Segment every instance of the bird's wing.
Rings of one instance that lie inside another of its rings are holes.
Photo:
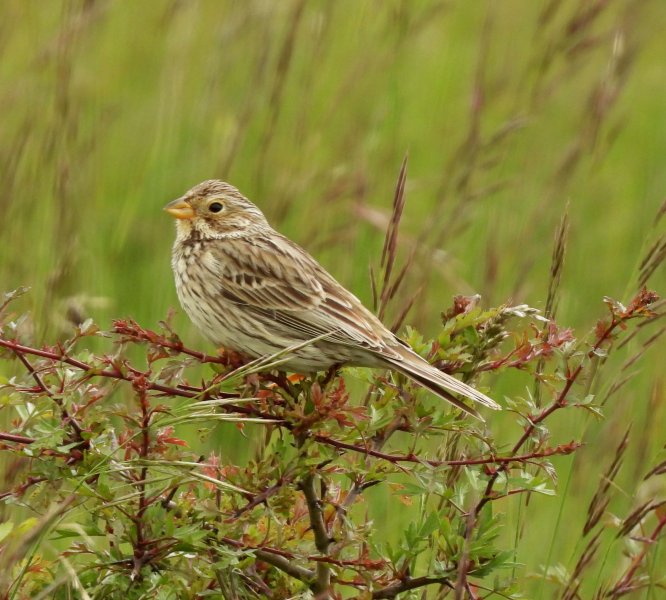
[[[295,334],[299,332],[306,339],[328,334],[326,340],[349,345],[359,345],[374,351],[384,349],[386,330],[379,320],[363,306],[359,300],[344,288],[307,253],[288,239],[278,234],[270,237],[226,239],[209,250],[202,263],[220,283],[220,293],[227,299],[288,328]]]
[[[250,307],[272,311],[287,310],[298,311],[315,309],[322,302],[324,294],[321,285],[307,261],[297,254],[287,255],[283,243],[279,244],[269,238],[245,239],[241,238],[217,240],[203,256],[202,263],[210,272],[213,279],[217,279],[220,284],[220,293],[230,301]]]

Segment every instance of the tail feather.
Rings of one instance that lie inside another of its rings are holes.
[[[483,420],[476,410],[457,398],[453,394],[459,394],[494,410],[500,410],[501,406],[495,401],[472,387],[432,366],[416,354],[405,348],[401,353],[402,359],[394,359],[383,356],[390,367],[402,373],[467,413]]]

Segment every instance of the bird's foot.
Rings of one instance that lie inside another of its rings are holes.
[[[326,372],[324,376],[320,381],[320,385],[324,391],[328,385],[336,376],[340,370],[343,364],[338,363],[331,366]]]

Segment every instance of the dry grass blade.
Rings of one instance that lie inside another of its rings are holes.
[[[641,263],[639,277],[639,287],[646,285],[648,281],[657,269],[666,259],[666,235],[662,235],[652,246]]]
[[[217,385],[223,382],[228,382],[234,380],[239,380],[253,373],[257,373],[277,368],[287,362],[293,353],[309,345],[313,344],[334,334],[336,331],[324,333],[301,342],[297,343],[271,354],[261,356],[224,375],[216,384]]]
[[[561,278],[564,267],[567,245],[569,229],[569,216],[568,212],[569,206],[567,204],[558,226],[555,236],[550,268],[550,274],[548,286],[548,293],[545,308],[545,317],[550,320],[554,320],[557,312],[558,300]],[[542,375],[545,363],[543,359],[538,362],[534,380],[534,395],[537,405],[540,405],[541,399],[541,387]],[[544,339],[548,337],[549,324],[544,322],[543,333]]]
[[[391,286],[391,280],[392,274],[397,254],[397,247],[399,226],[405,203],[405,187],[408,155],[405,155],[401,167],[396,187],[393,204],[392,215],[387,228],[381,259],[381,266],[384,270],[383,278],[379,300],[378,313],[380,320],[384,317],[388,302],[397,290],[397,286]]]
[[[413,247],[408,258],[394,282],[391,285],[388,297],[388,301],[392,300],[395,296],[398,290],[404,281],[405,276],[413,264],[416,254],[416,246]],[[401,327],[416,299],[420,294],[423,288],[422,286],[412,293],[400,310],[390,329],[395,333]]]
[[[663,531],[666,527],[666,518],[663,511],[666,501],[659,502],[648,502],[635,511],[627,518],[618,536],[625,535],[630,535],[632,529],[637,525],[641,525],[641,535],[632,538],[642,545],[641,549],[631,555],[629,565],[613,587],[606,595],[611,598],[619,598],[627,594],[652,585],[642,572],[648,562],[648,555],[651,550],[656,554],[659,540]],[[651,533],[645,534],[642,521],[651,513],[656,517],[657,522]],[[653,562],[656,566],[656,556]],[[660,572],[657,567],[656,572]]]
[[[657,234],[657,236],[647,249],[639,265],[638,284],[639,287],[644,286],[659,267],[666,259],[666,233]],[[656,212],[652,227],[653,232],[657,232],[662,219],[666,211],[666,198]]]
[[[645,477],[645,479],[647,479],[653,476],[657,475],[666,474],[666,461],[662,461],[662,462],[658,464],[652,469],[651,469]]]
[[[623,456],[627,448],[629,435],[631,427],[628,427],[616,449],[612,463],[602,477],[596,492],[588,508],[586,521],[583,530],[583,534],[586,535],[598,524],[606,509],[611,499],[609,492],[612,484],[622,464]]]
[[[413,294],[405,303],[390,328],[393,333],[397,332],[403,325],[405,320],[415,301],[420,295],[423,290],[422,286],[418,288]]]
[[[577,563],[561,596],[562,600],[576,600],[580,598],[579,591],[581,583],[581,576],[594,559],[599,548],[601,536],[604,530],[599,530],[588,542]]]
[[[638,369],[629,372],[629,369],[638,363],[644,356],[648,349],[654,345],[663,335],[666,331],[666,325],[657,331],[641,344],[639,350],[626,360],[621,367],[617,377],[600,403],[601,406],[605,406],[609,399],[615,394],[629,381],[639,373]],[[626,345],[626,340],[617,346],[620,348]],[[633,340],[634,335],[630,336]]]
[[[376,280],[375,275],[374,269],[371,264],[369,267],[369,273],[371,286],[372,302],[373,309],[376,313],[378,306],[378,300]]]
[[[656,217],[655,215],[654,225],[656,226],[660,221],[663,216],[666,215],[666,198],[665,198],[657,212]]]
[[[621,528],[617,533],[616,537],[620,538],[629,535],[631,532],[655,507],[652,500],[648,500],[635,509],[625,518]]]
[[[561,219],[556,233],[550,269],[550,274],[547,299],[545,310],[545,316],[549,319],[554,319],[557,311],[558,296],[565,259],[569,228],[569,222],[568,205],[567,205]]]

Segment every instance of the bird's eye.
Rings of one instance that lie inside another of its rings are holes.
[[[208,207],[210,212],[214,213],[218,213],[223,209],[223,205],[219,202],[213,202]]]

